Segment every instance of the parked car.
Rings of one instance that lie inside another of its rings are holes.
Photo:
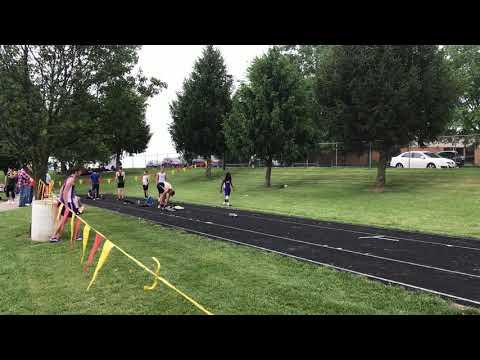
[[[464,166],[465,162],[465,158],[462,156],[457,153],[459,152],[453,151],[440,151],[442,152],[437,152],[436,154],[443,158],[446,158],[452,160],[456,163],[458,167]]]
[[[155,168],[160,167],[161,163],[158,161],[149,161],[146,166],[148,168]]]
[[[457,166],[454,161],[449,159],[443,158],[436,154],[431,152],[415,151],[410,152],[406,152],[392,158],[390,162],[390,166],[398,168],[453,168]]]
[[[212,160],[211,163],[212,167],[217,168],[223,167],[223,162],[220,160]]]
[[[164,167],[180,167],[183,165],[181,161],[179,159],[173,158],[164,158],[161,164]]]
[[[192,165],[195,165],[197,167],[206,167],[206,160],[199,158],[195,159],[192,160]]]

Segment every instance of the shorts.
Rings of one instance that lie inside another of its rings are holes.
[[[146,191],[148,190],[148,185],[141,185],[143,186],[143,190]]]
[[[62,207],[61,213],[61,217],[63,217],[66,210],[65,207],[67,207],[72,210],[75,211],[73,206],[72,203],[68,203],[68,204]],[[71,218],[72,216],[72,212],[70,211],[68,211],[68,218]],[[58,205],[60,206],[60,202]],[[78,210],[77,213],[78,215]]]
[[[157,187],[159,194],[163,194],[164,190],[165,192],[164,186],[165,188],[165,184],[162,182],[161,182],[157,184]]]
[[[226,196],[230,196],[231,190],[230,188],[225,188],[224,191],[224,195]]]
[[[117,188],[121,189],[119,188],[124,188],[124,183],[118,183],[117,186]]]

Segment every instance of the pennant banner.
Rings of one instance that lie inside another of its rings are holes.
[[[85,252],[87,247],[90,230],[90,227],[87,223],[84,227],[83,232],[83,241],[82,246],[83,244],[82,251],[82,255],[80,263],[82,264],[84,259]]]
[[[96,234],[94,242],[88,257],[87,262],[84,267],[84,272],[86,272],[93,262],[95,254],[100,246],[104,238],[97,232],[96,233]]]
[[[73,247],[74,229],[74,227],[75,213],[72,212],[72,215],[70,225],[70,245],[72,249]]]
[[[112,248],[114,247],[114,245],[111,241],[107,240],[106,240],[102,249],[99,260],[96,267],[92,278],[89,285],[88,284],[87,291],[88,291],[93,283],[94,283],[97,276],[101,268],[102,268],[108,257]]]
[[[150,286],[144,286],[144,290],[152,290],[156,288],[158,283],[156,276],[154,279],[154,283]],[[155,262],[156,264],[156,268],[155,273],[158,277],[160,274],[160,264],[157,258],[153,257],[152,258]]]

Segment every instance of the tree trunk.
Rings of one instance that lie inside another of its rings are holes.
[[[379,151],[379,159],[377,167],[376,189],[377,191],[382,192],[383,192],[386,181],[386,170],[387,152],[383,149]]]
[[[206,163],[207,167],[206,165],[206,177],[210,178],[211,176],[211,159],[207,158]]]
[[[225,172],[226,168],[226,155],[224,151],[223,158],[223,169]]]
[[[267,187],[271,187],[271,177],[272,163],[272,159],[271,157],[266,160],[266,164],[267,170],[266,168],[265,182],[265,186]]]
[[[66,174],[67,173],[67,169],[66,162],[63,162],[62,160],[61,165],[61,172],[62,174]]]
[[[38,200],[40,194],[38,194],[36,190],[37,190],[39,183],[39,179],[46,183],[46,176],[48,169],[48,156],[41,156],[33,160],[32,165],[32,172],[31,176],[34,178],[35,182],[35,186],[33,190],[34,192],[34,198]]]
[[[116,155],[116,160],[115,158],[116,163],[116,167],[117,169],[121,166],[120,159],[121,154],[122,153],[118,152],[114,155]]]

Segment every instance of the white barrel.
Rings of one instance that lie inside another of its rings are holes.
[[[55,201],[52,199],[46,199],[42,200],[34,200],[31,207],[32,211],[31,239],[30,240],[35,241],[45,242],[49,240],[54,231],[55,223],[56,210]]]

